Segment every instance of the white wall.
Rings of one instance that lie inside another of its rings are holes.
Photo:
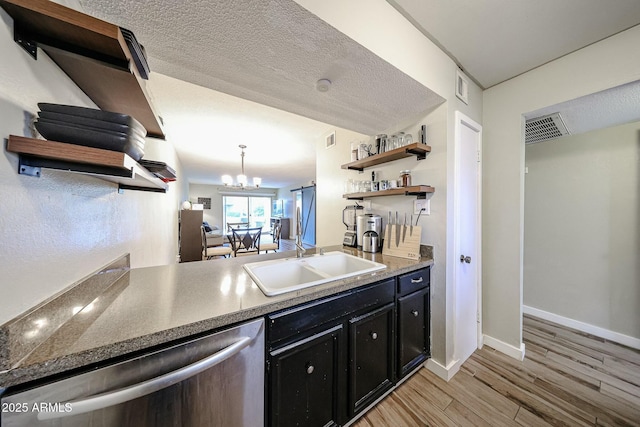
[[[427,225],[422,244],[434,244],[435,264],[432,271],[432,310],[433,360],[443,366],[448,366],[453,360],[453,339],[455,324],[453,288],[449,283],[453,275],[453,265],[446,260],[455,258],[453,251],[453,222],[450,216],[453,211],[453,191],[446,191],[453,178],[454,113],[458,109],[477,122],[482,122],[482,91],[471,81],[469,87],[469,105],[465,105],[455,97],[455,83],[457,67],[453,61],[384,0],[354,0],[346,2],[338,0],[317,1],[311,0],[295,0],[301,5],[322,19],[447,100],[444,108],[429,115],[429,119],[442,124],[441,142],[418,169],[416,180],[425,179],[437,187],[431,203],[441,210],[431,218],[423,220]],[[340,224],[341,212],[344,203],[338,201],[342,193],[342,182],[346,178],[339,169],[340,165],[349,161],[348,153],[334,162],[332,178],[336,180],[328,190],[320,190],[326,196],[335,198],[330,210],[322,215],[330,215],[327,224]],[[409,198],[394,197],[384,201],[376,200],[377,208],[383,213],[389,210],[408,211]],[[408,123],[398,123],[392,131],[418,126],[422,120],[407,117]],[[403,160],[382,169],[385,175],[411,160]],[[320,166],[322,160],[318,160],[318,184],[322,185]],[[319,143],[318,156],[325,149]],[[327,203],[326,198],[318,198],[320,210],[320,202]],[[318,227],[319,236],[327,231]],[[412,131],[415,138],[418,132]],[[385,31],[391,27],[394,31]]]
[[[524,305],[632,337],[640,338],[640,265],[638,259],[640,246],[640,122],[628,124],[528,145],[526,149],[525,202],[524,263]]]
[[[177,251],[177,211],[185,186],[179,181],[171,184],[167,194],[126,190],[123,194],[118,194],[116,185],[91,177],[44,169],[41,179],[17,174],[18,156],[3,150],[0,160],[0,268],[1,274],[0,323],[7,321],[125,253],[131,253],[132,267],[140,267],[175,262]],[[30,135],[24,114],[36,114],[38,101],[94,107],[92,103],[43,52],[36,62],[13,41],[13,20],[0,8],[0,136],[3,140],[10,135]],[[147,139],[145,158],[168,162],[180,174],[181,169],[171,142]]]
[[[350,162],[350,145],[352,141],[368,140],[368,136],[348,130],[337,128],[335,132],[336,145],[330,148],[325,148],[325,140],[324,136],[317,141],[316,150],[316,174],[317,180],[316,195],[317,199],[316,222],[317,246],[341,245],[346,229],[342,222],[342,211],[345,206],[351,205],[355,203],[343,198],[345,181],[350,178],[357,179],[357,172],[341,169],[341,165]]]
[[[484,92],[483,124],[484,132],[483,159],[483,325],[485,333],[511,346],[520,348],[522,341],[522,312],[524,197],[524,169],[523,114],[532,111],[640,79],[640,56],[635,54],[640,36],[640,25],[624,32],[571,54],[489,89]]]

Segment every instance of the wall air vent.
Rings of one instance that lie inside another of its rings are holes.
[[[559,113],[554,113],[549,115],[530,119],[525,121],[525,144],[534,143],[544,141],[566,135],[570,135]]]

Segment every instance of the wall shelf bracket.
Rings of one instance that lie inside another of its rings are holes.
[[[19,164],[18,173],[21,174],[40,178],[41,174],[41,167],[32,165],[29,161],[29,157],[21,155],[19,157]]]
[[[422,160],[426,159],[426,156],[429,151],[426,151],[422,149],[416,149],[408,148],[405,150],[407,154],[408,153],[415,155],[417,160]]]
[[[37,60],[37,50],[38,44],[34,40],[32,36],[26,32],[22,31],[21,26],[18,22],[14,22],[14,41],[19,45],[35,60]]]

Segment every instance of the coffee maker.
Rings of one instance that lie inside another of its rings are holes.
[[[345,207],[343,210],[343,222],[347,229],[344,236],[343,241],[343,246],[356,247],[357,245],[356,222],[357,216],[359,211],[360,211],[364,208],[356,203],[355,205]]]
[[[356,231],[357,239],[357,247],[365,252],[369,252],[373,253],[377,252],[381,249],[382,229],[382,217],[375,214],[364,214],[357,217]]]

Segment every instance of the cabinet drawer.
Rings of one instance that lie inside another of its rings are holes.
[[[386,304],[394,300],[395,279],[391,278],[366,287],[360,288],[338,295],[273,314],[267,315],[268,325],[268,338],[271,344],[271,348],[275,348],[278,341],[298,335],[303,331],[307,331],[330,321],[342,318],[354,312]]]
[[[401,296],[406,295],[421,289],[429,285],[430,281],[430,266],[416,271],[404,274],[398,277],[398,295]]]

